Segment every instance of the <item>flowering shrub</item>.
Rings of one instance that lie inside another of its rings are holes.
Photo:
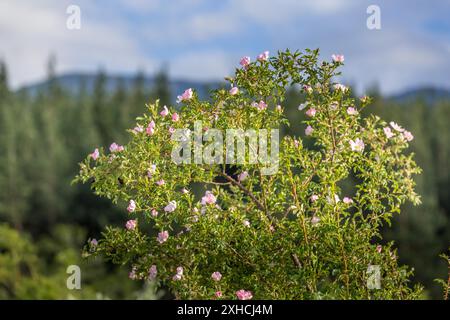
[[[168,287],[177,298],[189,299],[410,299],[419,297],[422,288],[407,286],[411,270],[398,265],[396,253],[391,244],[381,247],[379,230],[407,199],[417,205],[421,201],[414,190],[413,175],[421,172],[410,155],[403,154],[413,135],[396,123],[388,123],[373,115],[362,119],[359,112],[370,103],[370,98],[355,99],[350,94],[350,89],[334,81],[344,57],[336,54],[331,62],[318,62],[318,50],[292,53],[288,50],[273,58],[265,51],[252,63],[250,57],[243,57],[234,77],[227,78],[232,89],[218,89],[211,94],[211,102],[199,100],[194,90],[188,89],[178,97],[179,110],[156,103],[148,106],[148,113],[137,119],[137,126],[130,131],[131,141],[123,147],[113,142],[108,152],[98,148],[82,163],[80,173],[74,181],[91,182],[94,192],[124,206],[124,226],[106,228],[101,239],[87,245],[86,253],[105,257],[115,263],[129,265],[131,279],[150,279]],[[302,139],[288,136],[280,139],[277,170],[270,174],[262,173],[267,163],[246,161],[231,167],[221,163],[174,163],[171,156],[180,142],[170,138],[179,129],[194,129],[194,121],[201,121],[205,132],[212,128],[223,130],[231,128],[261,130],[278,129],[282,123],[289,124],[282,111],[286,88],[293,85],[306,94],[297,112],[306,112],[307,120],[302,124],[307,139],[314,143],[312,148],[305,147]],[[341,183],[350,176],[357,180],[353,194],[342,194]],[[380,286],[376,288],[368,285],[373,275],[369,271],[371,266],[379,266]],[[199,186],[203,188],[201,196],[192,192]]]

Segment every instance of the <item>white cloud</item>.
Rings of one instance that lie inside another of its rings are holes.
[[[100,65],[110,71],[134,71],[139,66],[154,70],[157,64],[141,52],[136,42],[132,39],[131,35],[126,33],[127,28],[119,22],[110,24],[105,23],[100,20],[89,19],[89,13],[94,13],[89,4],[81,4],[82,21],[80,30],[67,30],[66,25],[66,5],[53,6],[47,1],[40,2],[40,6],[28,1],[11,1],[0,5],[0,39],[0,56],[6,60],[9,68],[11,85],[14,89],[21,85],[36,81],[43,78],[46,72],[45,64],[50,54],[55,54],[58,60],[57,71],[62,72],[72,70],[95,70]]]
[[[170,65],[170,75],[179,78],[205,80],[217,80],[229,75],[233,72],[233,68],[236,64],[234,63],[233,58],[226,54],[226,53],[219,50],[213,50],[209,51],[193,51],[182,54],[173,59]]]

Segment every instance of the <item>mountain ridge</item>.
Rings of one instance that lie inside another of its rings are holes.
[[[421,99],[427,104],[433,104],[441,100],[450,100],[450,89],[427,86],[410,88],[397,93],[386,96],[385,98],[396,102],[406,102]],[[172,100],[176,101],[176,96],[183,92],[187,88],[194,88],[197,92],[200,98],[204,99],[209,96],[209,90],[225,85],[225,82],[209,80],[169,79],[168,82]],[[87,93],[92,93],[94,89],[95,81],[98,75],[93,73],[72,72],[59,75],[55,77],[61,87],[73,94],[81,92],[83,85]],[[109,74],[105,76],[105,87],[107,92],[112,92],[121,86],[126,90],[130,89],[133,85],[137,77],[136,74],[131,75],[123,74]],[[49,80],[42,80],[29,85],[24,86],[17,90],[19,92],[25,91],[30,94],[33,95],[42,90],[45,90],[49,85]],[[143,75],[143,85],[148,90],[154,87],[156,76]]]

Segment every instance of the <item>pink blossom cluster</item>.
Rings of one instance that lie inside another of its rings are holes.
[[[175,281],[178,281],[182,279],[183,277],[184,270],[183,267],[179,266],[178,268],[177,266],[176,273],[173,277],[174,282]]]
[[[365,147],[365,145],[361,138],[357,138],[354,140],[350,140],[349,143],[352,151],[361,152],[363,152]]]
[[[149,280],[153,280],[156,279],[158,271],[157,273],[157,267],[156,265],[152,265],[149,270],[148,276],[149,278]]]
[[[189,101],[193,96],[193,90],[190,88],[184,91],[182,95],[177,96],[177,103],[183,102],[185,101]]]
[[[383,128],[383,130],[387,138],[389,139],[395,136],[395,132],[391,130],[391,127],[397,132],[401,134],[401,136],[409,142],[413,140],[415,138],[414,137],[411,132],[410,132],[406,130],[396,123],[392,121],[388,124],[390,124],[390,127],[387,127]]]
[[[229,92],[231,95],[235,95],[239,93],[239,89],[236,87],[232,87],[229,91]]]
[[[245,68],[249,66],[251,62],[251,58],[249,56],[245,56],[241,58],[239,63],[241,66]],[[269,51],[264,51],[257,56],[256,60],[261,61],[267,61],[269,58]]]
[[[217,200],[215,195],[210,191],[206,191],[204,196],[203,196],[201,200],[201,204],[204,206],[206,205],[210,205],[215,204]]]
[[[100,154],[99,155],[99,151],[98,148],[94,148],[96,149],[89,155],[93,160],[97,160]]]
[[[110,146],[109,149],[111,153],[113,153],[120,152],[124,150],[124,147],[120,145],[116,144],[118,143],[113,142]]]
[[[236,291],[236,295],[239,300],[249,300],[253,298],[252,292],[251,291],[247,291],[243,289]]]
[[[316,115],[317,111],[314,107],[311,107],[311,108],[307,110],[305,114],[309,117],[314,117]]]
[[[149,124],[147,128],[146,129],[146,134],[150,136],[154,134],[156,130],[156,125],[154,121],[152,120]]]
[[[332,60],[335,62],[339,63],[343,63],[344,61],[344,55],[337,54],[333,54],[332,56]]]
[[[353,107],[348,107],[347,110],[347,114],[350,115],[357,115],[358,113],[358,111]]]
[[[267,109],[267,105],[262,99],[259,103],[255,102],[252,102],[251,106],[255,108],[256,108],[261,111]]]
[[[164,211],[169,213],[175,211],[177,207],[177,205],[176,201],[172,200],[173,201],[169,201],[169,203],[165,206]]]
[[[129,213],[134,212],[136,208],[136,204],[134,200],[130,200],[128,205],[127,210]]]
[[[167,105],[166,107],[164,104],[163,109],[160,113],[161,116],[164,117],[168,115],[169,113],[169,109],[168,111]]]
[[[238,178],[238,181],[241,182],[247,179],[249,175],[247,171],[244,171],[240,173],[237,178]]]
[[[211,277],[214,281],[218,281],[217,282],[221,280],[222,276],[222,274],[221,273],[216,271],[217,272],[212,273]]]
[[[157,237],[157,241],[161,244],[167,241],[169,237],[169,232],[167,231],[162,231],[160,232],[159,232]]]
[[[128,220],[125,225],[126,229],[129,230],[134,230],[137,226],[137,220]]]

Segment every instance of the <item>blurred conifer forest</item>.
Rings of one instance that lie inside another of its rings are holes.
[[[106,148],[114,141],[121,144],[126,142],[129,134],[125,130],[134,126],[134,119],[145,111],[145,104],[160,98],[160,104],[174,104],[173,96],[180,92],[170,92],[170,81],[165,72],[158,73],[152,87],[146,86],[143,73],[137,73],[131,87],[119,84],[113,91],[106,87],[107,73],[98,72],[91,91],[80,78],[79,90],[76,94],[62,87],[54,73],[54,62],[50,61],[46,86],[32,93],[25,90],[12,91],[8,86],[7,67],[3,62],[0,67],[0,299],[155,299],[163,297],[164,292],[154,293],[154,285],[128,279],[128,267],[117,267],[99,260],[88,260],[81,258],[81,250],[88,238],[100,238],[99,232],[107,224],[121,226],[126,219],[126,207],[116,207],[106,200],[97,198],[89,189],[89,185],[70,185],[78,170],[78,163],[98,145]],[[395,216],[392,228],[386,227],[384,241],[394,240],[399,252],[400,262],[415,268],[415,281],[425,285],[426,298],[442,299],[442,289],[433,279],[447,277],[447,265],[438,255],[447,251],[450,240],[450,109],[450,98],[430,100],[419,95],[411,99],[389,99],[380,95],[376,90],[369,90],[368,95],[374,97],[374,103],[363,112],[376,114],[388,121],[395,121],[412,132],[415,138],[410,145],[424,174],[416,176],[418,194],[422,195],[422,206],[405,205],[401,214]],[[298,90],[291,89],[283,107],[292,123],[299,123],[298,127],[283,128],[284,132],[300,136],[305,135],[300,125],[304,115],[296,109],[304,99]],[[68,265],[79,265],[82,271],[82,290],[68,290],[66,286]],[[351,190],[353,183],[349,179],[343,187]]]

